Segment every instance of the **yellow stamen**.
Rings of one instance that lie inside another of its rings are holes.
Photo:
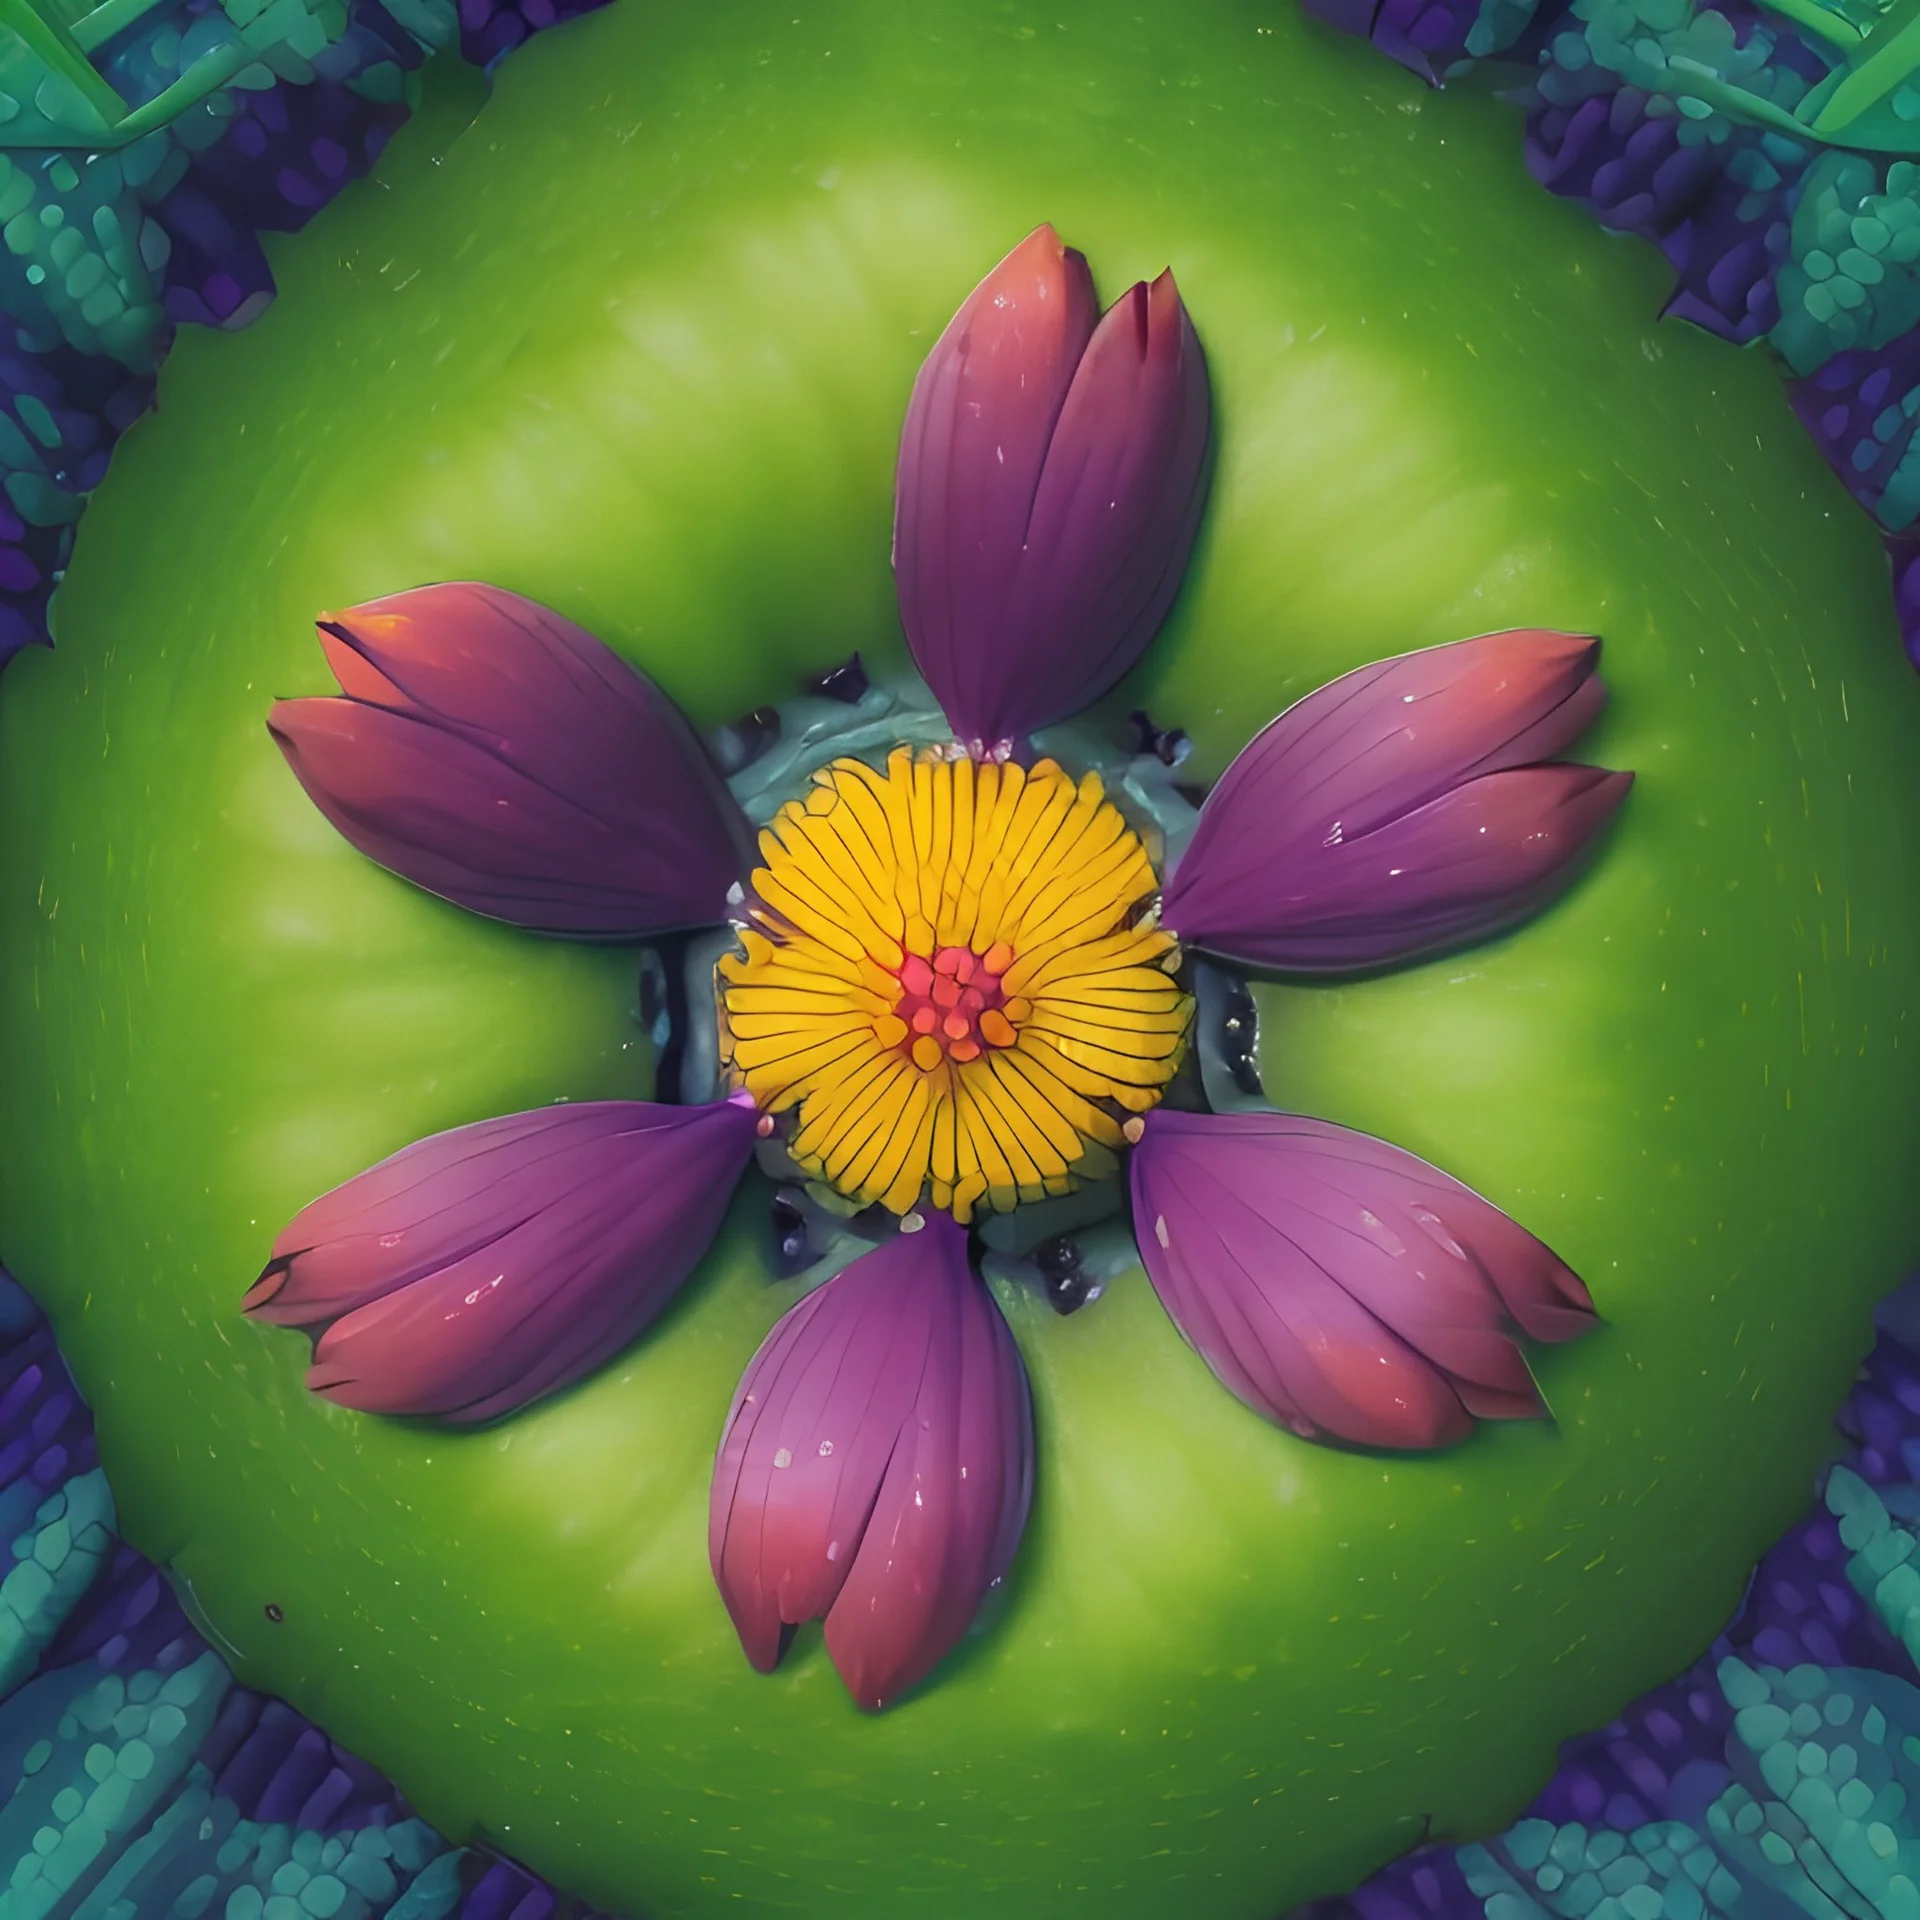
[[[770,1112],[796,1111],[788,1149],[807,1173],[853,1200],[905,1214],[927,1197],[965,1223],[981,1204],[1001,1210],[1113,1174],[1126,1120],[1157,1103],[1183,1052],[1192,1005],[1173,977],[1178,949],[1149,911],[1157,883],[1145,850],[1091,772],[1076,782],[1051,760],[1021,765],[915,758],[903,747],[880,769],[850,758],[834,762],[763,831],[741,950],[718,963],[723,1053],[734,1081]]]

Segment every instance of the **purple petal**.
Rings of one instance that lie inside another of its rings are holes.
[[[1084,707],[1124,675],[1156,634],[1180,586],[1203,504],[1211,408],[1204,358],[1171,274],[1131,287],[1099,321],[1086,261],[1043,225],[1002,261],[961,307],[919,372],[904,426],[897,481],[894,557],[903,622],[914,657],[960,739],[989,746],[1022,736]]]
[[[494,1418],[569,1384],[627,1345],[664,1307],[709,1246],[757,1137],[754,1109],[737,1098],[694,1108],[616,1101],[557,1106],[469,1125],[416,1143],[305,1207],[276,1238],[268,1267],[242,1303],[254,1318],[316,1335],[309,1387],[347,1407],[392,1414],[432,1414],[463,1423]]]
[[[1499,931],[1532,915],[1566,884],[1578,856],[1622,803],[1633,775],[1574,765],[1537,765],[1562,750],[1594,719],[1606,697],[1595,667],[1600,644],[1591,638],[1531,630],[1496,634],[1369,665],[1316,690],[1265,728],[1231,764],[1206,803],[1192,841],[1166,888],[1162,919],[1190,943],[1254,965],[1301,971],[1341,971],[1377,966]]]
[[[543,932],[603,940],[635,939],[724,920],[727,890],[749,865],[750,835],[738,808],[686,722],[658,687],[583,629],[529,600],[487,586],[448,583],[399,594],[321,621],[320,640],[345,696],[277,702],[268,726],[307,793],[342,835],[379,864],[469,910]]]
[[[1472,1191],[1411,1154],[1351,1129],[1279,1113],[1197,1114],[1159,1108],[1147,1116],[1129,1167],[1135,1225],[1147,1274],[1177,1327],[1228,1389],[1253,1409],[1298,1433],[1385,1448],[1429,1448],[1461,1439],[1476,1418],[1523,1418],[1544,1411],[1514,1337],[1553,1343],[1576,1338],[1597,1324],[1584,1284],[1545,1245]]]
[[[985,1595],[1011,1565],[1032,1493],[1032,1430],[1029,1388],[1017,1347],[989,1293],[970,1271],[965,1231],[935,1212],[918,1233],[902,1234],[806,1296],[776,1326],[744,1374],[715,1467],[708,1534],[713,1572],[750,1662],[764,1672],[776,1666],[792,1625],[825,1614],[827,1649],[856,1703],[877,1712],[924,1677],[964,1634]]]

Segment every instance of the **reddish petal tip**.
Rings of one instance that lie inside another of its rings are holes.
[[[1211,419],[1204,360],[1170,273],[1128,289],[1102,317],[1085,260],[1044,225],[996,266],[961,306],[918,374],[902,435],[896,497],[894,553],[901,614],[913,656],[960,741],[1013,741],[1086,705],[1124,676],[1157,632],[1177,593],[1197,527]]]
[[[289,1262],[276,1259],[270,1263],[243,1296],[241,1306],[242,1313],[253,1314],[268,1306],[283,1291],[288,1275]]]
[[[1143,302],[1155,326],[1170,327],[1190,325],[1190,319],[1173,270],[1169,265],[1151,283],[1142,283]]]
[[[318,636],[342,695],[276,703],[267,724],[309,797],[351,845],[405,879],[478,914],[550,934],[592,940],[630,940],[724,920],[727,891],[745,869],[751,836],[736,804],[690,727],[658,687],[585,630],[533,602],[485,585],[454,583],[413,590],[322,618]]]
[[[1464,1439],[1474,1419],[1539,1418],[1546,1410],[1514,1336],[1564,1341],[1592,1328],[1583,1286],[1546,1246],[1491,1204],[1411,1154],[1347,1129],[1278,1113],[1186,1114],[1157,1109],[1131,1162],[1130,1179],[1141,1254],[1150,1279],[1174,1323],[1224,1385],[1249,1406],[1297,1434],[1395,1450],[1433,1448]]]
[[[344,697],[405,711],[412,705],[402,688],[376,665],[371,655],[377,646],[391,654],[404,640],[408,622],[394,615],[361,615],[358,629],[352,623],[355,616],[351,614],[323,617],[315,624],[321,647]]]
[[[943,1213],[859,1259],[806,1297],[779,1322],[745,1372],[716,1462],[710,1502],[709,1549],[714,1576],[749,1661],[763,1672],[776,1664],[793,1623],[825,1615],[825,1645],[850,1695],[865,1712],[880,1712],[918,1684],[964,1635],[985,1595],[1013,1560],[1031,1495],[1031,1401],[1019,1352],[989,1293],[970,1269],[965,1234]]]
[[[1563,1264],[1558,1266],[1553,1276],[1554,1287],[1569,1308],[1595,1325],[1603,1324],[1589,1290],[1575,1271]],[[1581,1327],[1560,1337],[1573,1338],[1591,1329],[1587,1327]]]
[[[1632,771],[1606,769],[1578,763],[1552,763],[1536,771],[1547,778],[1564,778],[1564,785],[1542,813],[1561,812],[1566,820],[1561,866],[1570,867],[1589,843],[1601,833],[1626,800],[1636,778]],[[1542,794],[1552,792],[1543,782]],[[1550,881],[1557,876],[1550,874],[1544,877]]]
[[[1606,688],[1593,668],[1601,646],[1595,637],[1544,630],[1510,630],[1373,664],[1316,690],[1265,728],[1231,764],[1203,807],[1200,824],[1165,889],[1162,921],[1189,942],[1254,965],[1299,972],[1340,972],[1393,964],[1504,931],[1538,911],[1574,877],[1578,856],[1631,788],[1632,774],[1556,760],[1602,709]]]
[[[309,1391],[319,1396],[331,1399],[337,1404],[352,1407],[355,1403],[349,1398],[343,1397],[343,1391],[354,1385],[354,1377],[351,1371],[337,1364],[316,1364],[307,1369],[304,1384]]]
[[[242,1303],[257,1319],[305,1330],[315,1339],[309,1389],[362,1412],[438,1416],[459,1424],[491,1420],[567,1386],[627,1345],[653,1320],[703,1256],[754,1146],[754,1116],[725,1101],[688,1109],[635,1102],[582,1102],[482,1122],[419,1142],[309,1204],[279,1236],[266,1270]]]

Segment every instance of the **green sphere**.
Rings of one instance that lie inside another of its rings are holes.
[[[843,0],[678,9],[626,1],[516,53],[492,98],[444,74],[379,171],[274,254],[280,303],[245,335],[188,335],[90,511],[57,606],[58,650],[16,663],[0,697],[0,1251],[47,1308],[90,1403],[128,1537],[167,1567],[247,1683],[282,1694],[384,1769],[454,1838],[482,1837],[602,1906],[665,1917],[761,1912],[869,1920],[1259,1918],[1356,1880],[1421,1837],[1482,1835],[1519,1811],[1568,1737],[1686,1664],[1730,1613],[1755,1554],[1803,1507],[1879,1297],[1914,1260],[1920,693],[1897,645],[1879,542],[1801,435],[1767,362],[1655,319],[1665,271],[1526,179],[1515,118],[1489,101],[1443,97],[1278,4]],[[647,1095],[634,953],[546,942],[470,918],[368,864],[305,801],[263,726],[272,697],[328,690],[315,614],[435,579],[480,578],[548,602],[641,663],[704,725],[775,699],[846,654],[901,658],[887,550],[895,439],[917,364],[980,274],[1042,219],[1088,255],[1106,297],[1171,261],[1210,357],[1219,439],[1211,506],[1185,594],[1150,658],[1112,703],[1188,729],[1208,778],[1272,713],[1358,663],[1510,625],[1598,631],[1614,705],[1579,753],[1640,778],[1592,868],[1550,912],[1499,941],[1376,978],[1263,988],[1262,1069],[1275,1104],[1377,1133],[1465,1179],[1559,1251],[1589,1282],[1607,1326],[1537,1361],[1554,1422],[1499,1426],[1440,1456],[1387,1458],[1315,1447],[1263,1423],[1216,1386],[1135,1270],[1074,1318],[1004,1296],[1036,1390],[1039,1484],[1016,1570],[959,1652],[895,1710],[861,1716],[808,1628],[774,1677],[748,1669],[706,1567],[707,1478],[735,1379],[796,1288],[771,1278],[761,1189],[662,1324],[582,1387],[489,1431],[458,1433],[340,1411],[303,1391],[304,1341],[239,1317],[274,1232],[303,1202],[426,1132],[555,1100]]]

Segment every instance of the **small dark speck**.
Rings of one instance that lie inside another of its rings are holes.
[[[1103,1290],[1103,1282],[1085,1270],[1080,1248],[1072,1238],[1064,1234],[1055,1236],[1036,1249],[1033,1258],[1041,1276],[1047,1300],[1056,1312],[1064,1316],[1074,1313],[1098,1297]]]
[[[265,1615],[269,1622],[280,1625],[284,1620],[284,1612],[278,1604],[269,1602],[264,1609]]]
[[[857,650],[844,662],[803,682],[805,691],[849,704],[857,704],[867,693],[870,683],[860,654]]]

